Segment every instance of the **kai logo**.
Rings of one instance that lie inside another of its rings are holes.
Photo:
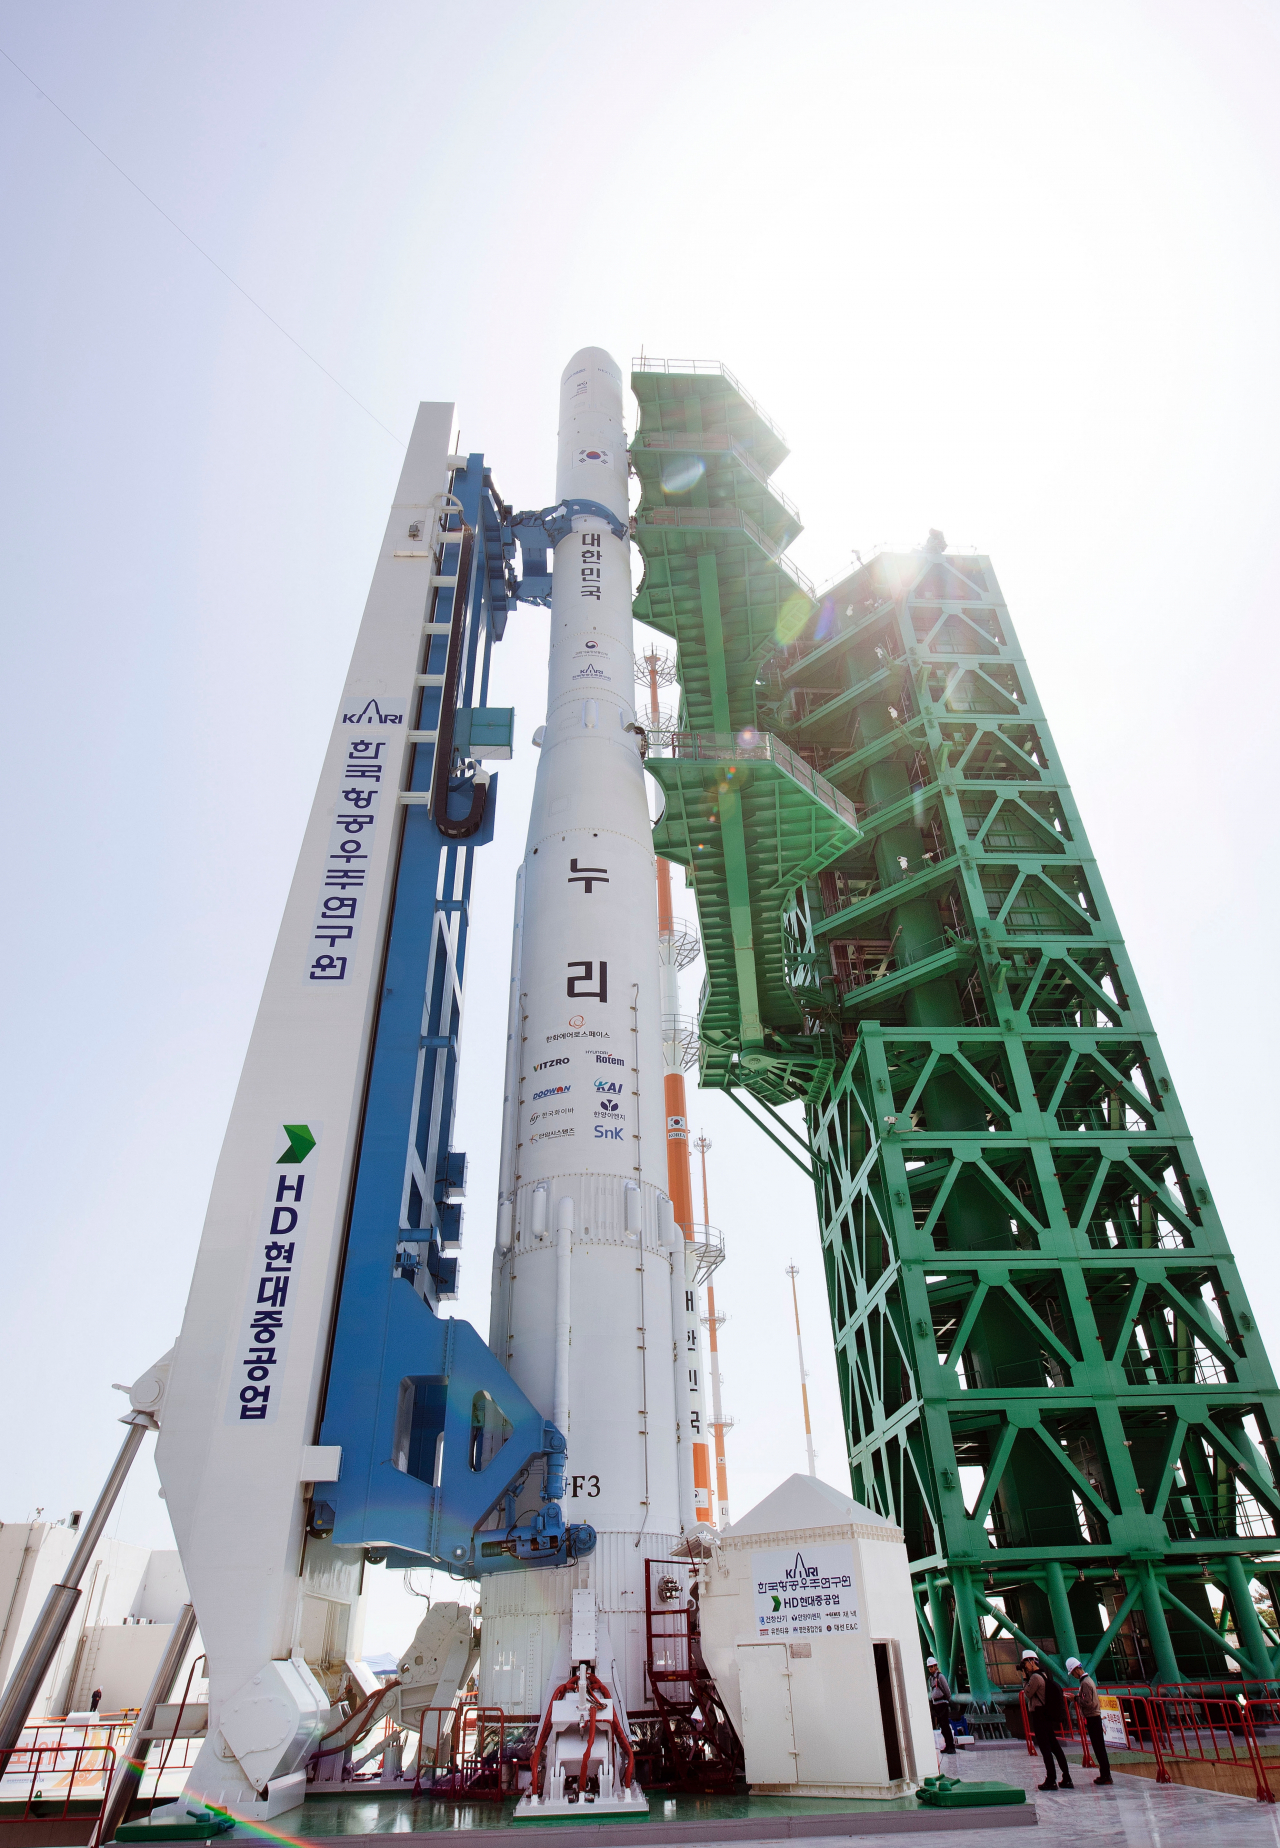
[[[383,710],[376,698],[370,697],[359,710],[343,713],[343,724],[376,726],[403,724],[404,718],[403,710],[397,713],[389,709]]]
[[[594,1082],[594,1088],[597,1092],[601,1092],[620,1095],[622,1090],[621,1083],[597,1078]]]

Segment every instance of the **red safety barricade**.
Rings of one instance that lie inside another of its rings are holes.
[[[1083,1716],[1079,1709],[1077,1691],[1070,1689],[1062,1689],[1068,1716],[1068,1726],[1064,1743],[1078,1742],[1082,1750],[1081,1769],[1095,1768],[1096,1763],[1091,1754],[1087,1730]],[[1038,1756],[1024,1688],[1019,1695],[1019,1705],[1025,1739],[1029,1756]]]
[[[1280,1683],[1244,1682],[1237,1687],[1220,1682],[1159,1684],[1153,1689],[1135,1689],[1128,1685],[1100,1686],[1099,1692],[1117,1698],[1125,1734],[1124,1749],[1149,1754],[1156,1760],[1156,1782],[1174,1782],[1169,1764],[1182,1761],[1233,1766],[1252,1774],[1257,1801],[1273,1804],[1277,1801],[1272,1781],[1280,1782],[1280,1761],[1264,1758],[1258,1737],[1280,1728]],[[1082,1768],[1093,1767],[1086,1726],[1074,1690],[1064,1690],[1071,1722],[1071,1735],[1082,1747]],[[1024,1691],[1020,1693],[1019,1706],[1029,1756],[1038,1756]]]
[[[469,1704],[457,1707],[424,1709],[421,1718],[413,1788],[415,1795],[464,1796],[470,1799],[500,1801],[517,1788],[520,1768],[528,1762],[540,1722],[540,1715],[510,1715],[499,1709]]]
[[[106,1743],[72,1744],[66,1739],[64,1728],[58,1743],[19,1745],[12,1750],[4,1778],[3,1800],[6,1813],[0,1816],[0,1826],[32,1819],[34,1805],[39,1804],[38,1816],[43,1820],[68,1817],[72,1803],[96,1797],[100,1804],[115,1772],[116,1748]],[[51,1808],[61,1796],[61,1809]],[[8,1807],[22,1802],[21,1810]]]
[[[1145,1733],[1157,1762],[1157,1782],[1173,1782],[1169,1764],[1174,1761],[1222,1764],[1245,1769],[1253,1776],[1257,1801],[1275,1803],[1268,1767],[1258,1746],[1257,1725],[1274,1723],[1275,1700],[1252,1701],[1243,1693],[1226,1693],[1222,1683],[1210,1684],[1163,1684],[1160,1693],[1127,1695],[1141,1739]],[[1125,1715],[1126,1735],[1130,1719]]]

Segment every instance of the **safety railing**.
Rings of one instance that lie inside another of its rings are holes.
[[[51,1745],[18,1745],[12,1752],[4,1775],[0,1782],[0,1826],[27,1821],[36,1813],[42,1822],[70,1816],[72,1804],[101,1803],[113,1779],[116,1763],[116,1747],[101,1743],[75,1745],[60,1743]],[[61,1797],[61,1808],[53,1808]]]
[[[723,1233],[719,1228],[703,1224],[693,1224],[692,1229],[692,1242],[697,1254],[695,1280],[696,1287],[701,1289],[723,1261],[724,1255]]]
[[[1079,1708],[1078,1698],[1072,1689],[1063,1689],[1063,1694],[1068,1716],[1068,1742],[1078,1742],[1082,1750],[1082,1768],[1093,1768],[1095,1763],[1090,1751],[1090,1744],[1084,1717]],[[1028,1754],[1031,1758],[1038,1756],[1030,1713],[1027,1703],[1025,1689],[1019,1691],[1019,1707]]]
[[[803,571],[785,556],[784,547],[767,535],[759,525],[740,509],[732,506],[717,507],[671,507],[650,509],[635,517],[634,528],[637,537],[647,529],[741,530],[757,544],[811,602],[816,601],[816,592],[812,582]]]
[[[789,515],[798,522],[800,517],[798,508],[766,475],[744,446],[726,432],[641,432],[633,447],[668,453],[719,454],[732,455]]]
[[[1238,1692],[1221,1682],[1160,1684],[1152,1690],[1121,1686],[1099,1687],[1099,1693],[1115,1700],[1124,1734],[1124,1744],[1113,1743],[1110,1750],[1135,1752],[1155,1761],[1155,1782],[1176,1782],[1171,1765],[1182,1763],[1227,1767],[1253,1782],[1256,1800],[1274,1805],[1280,1778],[1280,1759],[1263,1755],[1259,1739],[1280,1726],[1280,1683],[1244,1683]],[[1066,1743],[1080,1742],[1083,1768],[1094,1767],[1087,1731],[1074,1690],[1064,1690],[1071,1733]],[[1024,1691],[1018,1697],[1028,1751],[1034,1757],[1037,1753]]]
[[[697,732],[688,731],[673,733],[667,746],[652,755],[668,756],[674,760],[725,763],[761,761],[772,762],[803,788],[853,829],[858,829],[858,813],[854,803],[844,796],[823,776],[772,733],[745,730],[737,733]]]
[[[786,438],[776,422],[768,415],[728,368],[719,362],[704,362],[681,358],[672,359],[642,356],[631,361],[632,371],[681,375],[719,376],[730,386],[780,440],[785,444]]]
[[[528,1770],[540,1720],[540,1715],[508,1715],[500,1709],[469,1705],[426,1709],[421,1713],[413,1786],[414,1793],[499,1802],[519,1787],[521,1769]]]

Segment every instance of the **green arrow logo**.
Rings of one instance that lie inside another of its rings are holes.
[[[773,1608],[775,1612],[779,1611],[781,1607],[780,1598],[774,1594],[772,1597]]]
[[[282,1125],[290,1143],[285,1153],[278,1158],[277,1165],[296,1164],[303,1162],[316,1146],[316,1139],[306,1124]]]

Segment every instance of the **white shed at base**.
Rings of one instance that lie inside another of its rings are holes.
[[[744,1745],[746,1777],[754,1793],[820,1797],[897,1797],[938,1771],[904,1537],[896,1526],[828,1484],[797,1473],[717,1538],[701,1576],[701,1627],[703,1654]]]

